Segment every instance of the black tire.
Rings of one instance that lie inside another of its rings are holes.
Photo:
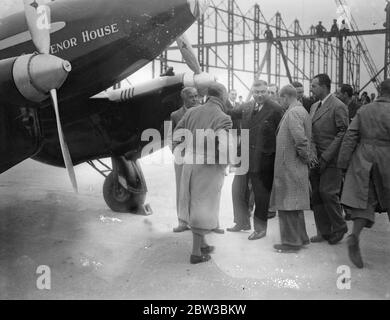
[[[119,183],[115,183],[114,174],[111,172],[107,177],[104,182],[103,189],[103,196],[105,201],[108,206],[112,211],[117,212],[123,213],[132,212],[136,213],[140,207],[144,204],[146,197],[146,193],[133,193],[123,188]]]

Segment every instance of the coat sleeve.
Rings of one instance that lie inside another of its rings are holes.
[[[185,127],[186,120],[188,117],[189,112],[187,112],[177,124],[174,128],[173,133],[172,140],[172,151],[174,150],[176,146],[180,144],[184,139],[183,135],[183,131]]]
[[[335,108],[334,118],[336,127],[337,133],[333,141],[326,150],[322,153],[321,157],[327,162],[332,161],[337,155],[339,150],[346,131],[348,127],[349,120],[348,115],[348,111],[347,107],[343,104],[338,104]]]
[[[337,167],[341,169],[348,169],[353,153],[360,139],[360,117],[359,112],[353,119],[344,137],[341,147],[337,163]]]
[[[228,131],[232,129],[232,120],[228,117],[224,116],[220,121],[216,130],[217,141],[216,142],[218,157],[220,162],[223,162],[223,164],[232,163],[235,159],[231,159],[233,153],[232,151],[234,146],[232,143],[233,139],[232,139],[230,131]],[[224,159],[224,161],[220,160]]]
[[[310,162],[310,153],[309,155],[310,145],[309,147],[310,142],[306,136],[304,126],[305,116],[296,109],[292,109],[288,116],[288,129],[294,141],[295,148],[297,153],[299,157],[304,163],[309,164]]]
[[[281,120],[282,120],[283,116],[283,112],[282,108],[278,105],[274,108],[276,108],[276,111],[274,113],[274,118],[273,116],[274,121],[275,129],[278,128],[279,125]]]

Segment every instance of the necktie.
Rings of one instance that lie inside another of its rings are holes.
[[[322,106],[322,102],[321,100],[317,108],[316,112],[317,114]]]

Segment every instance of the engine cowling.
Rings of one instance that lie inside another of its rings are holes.
[[[1,91],[7,93],[1,95],[0,99],[9,103],[9,104],[24,105],[31,101],[36,102],[41,102],[45,100],[49,97],[49,91],[54,88],[57,89],[64,83],[71,69],[70,63],[62,59],[52,55],[46,54],[29,54],[0,61],[0,85]]]

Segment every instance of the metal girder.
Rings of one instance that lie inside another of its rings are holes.
[[[386,13],[386,19],[385,26],[386,30],[385,47],[385,56],[384,67],[385,65],[384,74],[384,79],[388,79],[390,75],[390,3],[388,2],[385,9]]]
[[[256,40],[260,39],[260,8],[258,4],[256,4],[254,8],[254,78],[255,80],[259,78],[259,74],[260,52],[260,43]]]
[[[277,75],[275,78],[275,83],[280,89],[280,77],[278,76],[281,72],[281,54],[280,50],[276,50],[275,53],[275,74]],[[276,20],[276,38],[280,38],[281,36],[281,30],[282,22],[281,15],[278,11],[275,16]],[[275,43],[280,43],[280,45],[282,45],[281,42],[276,41],[278,42]],[[270,76],[269,78],[269,83],[270,81]]]
[[[233,74],[234,62],[234,48],[233,44],[234,40],[234,0],[228,0],[228,43],[229,41],[228,50],[228,90],[231,91],[234,87],[234,78]]]
[[[351,42],[349,39],[347,42],[347,47],[346,64],[346,83],[349,84],[351,83],[351,73],[353,72],[352,61],[352,47]]]
[[[339,41],[337,41],[336,44],[336,48],[335,57],[336,61],[335,70],[336,73],[335,78],[336,79],[335,82],[336,88],[340,84],[339,80],[340,78],[339,74],[340,70],[339,51]]]
[[[328,42],[324,42],[324,48],[323,65],[323,72],[326,74],[328,74],[329,54],[329,46]]]
[[[338,36],[330,35],[321,36],[319,36],[315,33],[313,34],[294,36],[274,38],[275,41],[282,41],[280,42],[299,40],[309,40],[323,38],[338,38]],[[386,34],[387,30],[385,29],[374,29],[372,30],[350,31],[347,37],[362,35],[375,35]],[[233,45],[240,45],[253,43],[255,40],[244,40],[246,41],[239,40],[233,41]],[[226,46],[230,43],[226,42],[216,42],[212,43],[205,43],[204,46]],[[262,38],[255,41],[259,43],[265,43],[269,40]],[[172,50],[177,50],[178,48],[174,46],[169,49]],[[195,48],[199,47],[199,45],[194,45]]]
[[[298,81],[298,77],[299,59],[299,40],[294,40],[293,44],[294,48],[294,66],[293,75],[294,81]],[[294,33],[295,35],[299,35],[300,28],[299,21],[296,19],[294,22]]]
[[[313,79],[314,77],[315,59],[315,38],[311,38],[310,41],[310,67],[309,71],[310,79]],[[311,28],[311,33],[315,33],[315,28],[313,25]]]
[[[339,63],[338,80],[338,84],[340,85],[344,83],[344,52],[343,41],[343,37],[339,37],[339,49],[338,47],[339,53],[339,57],[338,59]]]
[[[361,49],[359,45],[358,45],[356,49],[356,76],[355,80],[356,80],[355,86],[355,90],[358,91],[360,90],[360,76],[361,68],[360,70],[361,62]]]

